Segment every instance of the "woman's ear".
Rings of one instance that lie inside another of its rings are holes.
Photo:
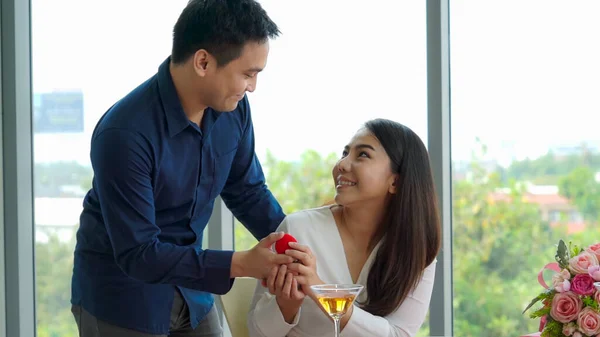
[[[389,193],[392,194],[396,194],[397,192],[398,180],[398,176],[399,175],[395,174],[391,177],[390,184],[388,190]]]

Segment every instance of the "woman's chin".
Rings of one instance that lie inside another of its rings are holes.
[[[342,206],[347,206],[351,205],[356,201],[343,195],[337,194],[336,195],[334,199],[336,204]]]

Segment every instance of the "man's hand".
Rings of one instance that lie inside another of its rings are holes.
[[[279,267],[279,265],[288,264],[293,262],[293,258],[284,254],[277,254],[271,250],[271,246],[278,240],[282,238],[284,234],[283,232],[272,233],[263,239],[250,250],[239,252],[235,252],[232,259],[231,274],[231,278],[240,277],[252,277],[258,279],[266,279],[273,267]]]

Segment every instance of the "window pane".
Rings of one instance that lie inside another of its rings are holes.
[[[256,150],[266,175],[268,185],[287,213],[320,206],[332,200],[334,193],[331,169],[341,154],[343,147],[364,122],[377,117],[391,119],[409,126],[427,142],[426,49],[425,2],[376,0],[368,3],[336,0],[291,2],[276,0],[261,0],[262,5],[280,27],[282,35],[271,44],[268,66],[259,78],[257,91],[249,96],[252,106],[256,137]],[[235,226],[235,249],[240,250],[251,248],[257,242],[237,220]]]
[[[339,0],[317,1],[304,1],[301,5],[273,0],[261,0],[262,5],[284,33],[271,44],[268,66],[259,78],[257,92],[250,94],[256,135],[256,151],[267,177],[267,183],[287,213],[321,205],[331,199],[334,193],[330,171],[345,145],[365,121],[376,117],[392,119],[411,127],[423,140],[427,142],[425,8],[425,3],[392,3],[382,0],[371,2],[368,7]],[[244,230],[236,232],[236,249],[248,249],[255,241],[242,238]],[[342,3],[345,13],[340,16]],[[308,17],[312,25],[305,25]]]
[[[534,0],[528,1],[451,1],[451,31],[453,200],[454,336],[518,336],[537,331],[540,322],[522,313],[529,301],[544,289],[537,282],[537,273],[545,264],[553,261],[559,238],[585,246],[598,239],[598,183],[596,172],[600,171],[600,142],[595,118],[600,107],[597,98],[600,91],[600,43],[600,23],[597,19],[600,2],[591,0],[571,2]]]
[[[77,333],[75,322],[70,312],[70,290],[75,232],[78,226],[83,197],[90,186],[92,175],[89,159],[90,137],[97,120],[114,102],[156,72],[159,65],[170,54],[172,26],[187,0],[152,2],[137,0],[113,0],[97,2],[68,0],[32,0],[32,15],[34,167],[36,274],[36,307],[37,337],[76,337]]]

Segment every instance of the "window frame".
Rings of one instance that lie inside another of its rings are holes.
[[[30,1],[0,0],[0,31],[1,87],[0,94],[2,118],[2,159],[0,167],[2,174],[2,202],[0,232],[4,234],[3,240],[0,240],[3,265],[0,271],[0,283],[3,287],[0,324],[0,336],[36,336],[35,315],[34,232],[33,222],[33,178],[32,139],[31,64]]]

